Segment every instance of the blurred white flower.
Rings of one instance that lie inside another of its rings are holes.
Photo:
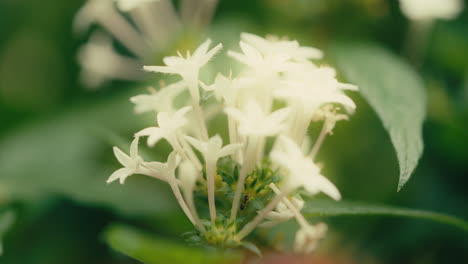
[[[327,227],[324,223],[320,223],[314,226],[309,225],[302,227],[297,231],[294,244],[294,251],[297,253],[308,254],[312,252],[316,249],[318,243],[324,236],[327,231]]]
[[[79,49],[78,56],[78,62],[81,67],[81,73],[80,77],[82,82],[91,88],[96,88],[102,85],[111,79],[128,80],[141,80],[144,75],[139,69],[141,65],[138,60],[118,54],[113,48],[112,43],[110,38],[101,32],[93,34],[88,42]]]
[[[279,202],[274,211],[267,213],[265,217],[266,221],[260,224],[259,226],[264,228],[268,228],[276,225],[280,223],[285,222],[289,220],[295,216],[295,212],[292,210],[282,201],[283,202]],[[296,198],[292,198],[290,201],[297,211],[301,211],[304,205],[304,201]]]
[[[155,2],[159,2],[159,0],[114,0],[117,4],[117,5],[120,10],[128,12],[140,6],[144,5],[148,3]]]
[[[463,0],[400,0],[400,6],[402,11],[405,16],[412,20],[422,20],[445,19],[452,19],[458,16],[462,12],[463,8]]]
[[[280,167],[286,170],[285,180],[283,188],[289,191],[302,187],[309,193],[313,195],[322,192],[336,200],[340,200],[341,196],[338,190],[333,183],[332,183],[320,173],[320,168],[309,158],[305,156],[298,145],[290,139],[282,135],[279,139],[281,145],[273,150],[270,155],[271,160]]]
[[[108,36],[120,43],[131,53],[131,58],[136,61],[138,67],[134,67],[136,63],[126,63],[127,61],[113,59],[109,70],[88,67],[83,73],[82,79],[85,85],[94,88],[102,85],[107,81],[116,79],[125,80],[138,80],[145,76],[140,73],[139,78],[129,78],[124,71],[112,71],[112,69],[128,69],[132,74],[140,69],[142,65],[153,63],[152,59],[169,48],[185,30],[195,29],[199,30],[204,28],[209,23],[217,1],[182,1],[179,5],[182,14],[178,14],[172,0],[87,0],[82,7],[76,14],[73,25],[74,31],[79,34],[83,34],[90,29],[91,25],[96,24],[106,32]],[[86,60],[97,60],[90,56],[80,57],[80,65],[88,65],[96,62]],[[125,57],[114,52],[116,56]]]

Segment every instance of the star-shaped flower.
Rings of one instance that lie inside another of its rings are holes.
[[[239,124],[239,131],[241,135],[248,136],[270,136],[278,134],[280,132],[285,128],[284,121],[287,117],[289,113],[289,108],[283,108],[272,113],[266,113],[257,102],[250,100],[242,111],[236,108],[232,107],[227,107],[225,110],[226,113],[236,120]]]
[[[284,87],[274,91],[275,96],[286,99],[293,105],[300,105],[308,116],[312,115],[314,111],[318,109],[321,105],[329,103],[338,103],[343,105],[349,112],[353,112],[356,107],[353,101],[342,92],[345,90],[357,90],[357,87],[353,85],[338,82],[336,78],[336,71],[332,68],[328,67],[312,68],[309,67],[308,70],[304,70],[300,72],[296,71],[293,73],[290,72]]]
[[[241,148],[243,144],[230,144],[223,147],[222,142],[221,136],[217,135],[210,138],[209,141],[205,142],[196,139],[189,136],[185,137],[190,144],[194,147],[204,156],[205,162],[209,163],[216,162],[220,158],[230,155]]]
[[[253,34],[249,33],[241,33],[241,39],[254,47],[266,56],[271,56],[275,54],[283,54],[289,57],[289,59],[297,61],[303,61],[313,59],[319,59],[323,57],[323,53],[321,50],[311,47],[304,47],[300,46],[298,42],[293,40],[281,40],[277,38],[271,37],[267,38],[263,38]]]
[[[214,83],[211,85],[207,85],[201,82],[201,86],[207,91],[212,91],[215,95],[217,100],[223,100],[225,105],[230,106],[236,106],[239,101],[240,101],[242,96],[248,93],[248,88],[254,84],[254,79],[245,77],[237,78],[229,78],[219,73],[216,77]]]
[[[173,151],[168,157],[167,161],[166,163],[158,162],[149,162],[145,165],[149,168],[157,172],[169,181],[174,181],[175,179],[175,171],[178,166],[180,162],[180,158],[179,157],[175,151]]]
[[[276,147],[270,154],[271,160],[277,165],[285,170],[287,174],[284,180],[284,187],[288,192],[296,189],[302,187],[310,194],[313,195],[322,192],[336,200],[340,200],[341,196],[338,190],[333,183],[332,183],[320,173],[320,168],[314,164],[312,160],[303,154],[300,147],[293,141],[289,138],[285,136],[279,136],[279,142],[281,147]]]
[[[208,140],[207,142],[203,142],[192,137],[186,136],[187,141],[201,153],[204,158],[206,167],[207,183],[209,208],[210,212],[210,217],[213,222],[216,218],[215,193],[215,186],[216,164],[218,159],[232,154],[239,149],[243,145],[239,144],[230,144],[226,146],[222,147],[222,141],[221,136],[217,135]]]
[[[197,102],[199,101],[199,90],[198,86],[199,80],[199,72],[202,67],[222,48],[222,44],[219,44],[209,51],[208,49],[211,43],[211,39],[208,39],[198,47],[192,55],[187,51],[187,55],[185,58],[180,54],[177,56],[172,56],[166,57],[162,60],[167,66],[144,66],[144,70],[154,72],[166,73],[171,74],[176,74],[180,75],[185,82],[189,89],[191,95],[193,99]]]
[[[138,148],[139,138],[135,137],[131,144],[130,151],[130,155],[126,154],[118,148],[116,147],[113,148],[114,154],[119,162],[123,167],[114,172],[108,179],[106,183],[110,183],[118,179],[122,185],[128,176],[135,174],[143,174],[148,175],[153,174],[149,169],[144,166],[142,166],[144,163],[143,159],[139,156],[138,152]]]
[[[280,53],[275,53],[267,55],[262,54],[260,51],[253,46],[241,40],[240,46],[242,53],[232,51],[228,51],[228,55],[233,58],[246,65],[253,71],[254,75],[266,76],[270,76],[277,73],[282,72],[287,69],[288,65],[288,61],[290,57],[288,54]]]
[[[135,104],[135,113],[143,113],[152,111],[159,112],[165,112],[172,113],[175,111],[174,104],[174,100],[179,94],[183,92],[185,88],[185,84],[182,82],[177,82],[163,88],[159,91],[153,94],[144,94],[135,96],[130,98],[130,101]]]
[[[191,107],[185,107],[172,114],[167,112],[159,112],[157,116],[158,127],[150,127],[142,130],[136,134],[137,137],[148,136],[148,145],[151,147],[164,138],[170,143],[173,148],[177,150],[179,144],[177,138],[178,138],[179,130],[183,128],[186,125],[188,121],[185,116],[188,111],[190,111]]]

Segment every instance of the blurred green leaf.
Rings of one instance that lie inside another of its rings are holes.
[[[333,52],[337,65],[349,82],[358,85],[361,93],[376,112],[389,134],[398,158],[400,171],[398,190],[402,188],[409,179],[417,164],[422,154],[423,149],[422,132],[422,127],[425,116],[426,95],[422,80],[418,75],[407,63],[383,48],[373,44],[342,44],[334,46]]]
[[[15,214],[11,211],[7,211],[1,214],[0,215],[0,256],[4,255],[3,254],[3,239],[6,233],[12,226],[15,220]]]
[[[133,176],[129,178],[125,185],[104,183],[108,176],[117,168],[118,164],[113,157],[111,145],[103,139],[102,131],[109,130],[117,134],[133,133],[136,129],[144,127],[150,121],[144,122],[141,117],[134,115],[131,104],[128,100],[128,94],[124,97],[75,107],[64,113],[53,117],[49,120],[45,120],[16,129],[0,141],[0,167],[2,171],[0,179],[0,195],[10,200],[29,200],[46,198],[52,195],[60,195],[78,202],[109,208],[121,214],[136,216],[150,216],[174,211],[175,203],[166,185],[148,177],[140,176]],[[122,149],[128,151],[129,143]],[[110,134],[108,138],[115,136]]]
[[[307,217],[323,217],[346,216],[391,216],[411,218],[424,219],[449,225],[456,227],[468,232],[468,222],[459,218],[445,214],[421,210],[404,208],[389,206],[372,204],[360,202],[339,201],[315,199],[307,202],[305,207],[302,212]]]
[[[140,261],[146,264],[151,264],[168,263],[173,264],[198,263],[202,264],[219,263],[240,263],[242,257],[234,252],[229,252],[209,251],[202,248],[191,247],[184,245],[150,236],[132,228],[120,225],[112,225],[105,231],[104,236],[105,241],[115,250]]]

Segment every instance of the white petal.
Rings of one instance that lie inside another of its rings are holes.
[[[131,11],[136,8],[142,7],[142,5],[152,2],[158,2],[161,0],[113,0],[117,2],[117,5],[120,10],[124,12],[128,12]]]
[[[131,144],[130,149],[130,157],[133,159],[137,158],[138,156],[139,158],[138,151],[139,137],[135,137]]]
[[[113,147],[113,151],[115,156],[121,165],[128,168],[129,167],[133,167],[134,162],[133,159],[118,148],[117,147]]]
[[[160,140],[166,136],[165,131],[162,129],[158,127],[150,127],[142,130],[135,134],[136,137],[147,136],[148,136],[148,140],[147,142],[148,146],[152,147]]]
[[[215,55],[223,48],[223,45],[220,43],[217,45],[212,49],[198,62],[200,66],[202,66],[204,65]]]
[[[118,179],[119,179],[121,184],[123,184],[128,176],[132,175],[132,171],[130,169],[126,168],[121,168],[116,171],[110,176],[106,182],[109,183],[110,183]]]
[[[206,54],[211,43],[211,39],[208,39],[204,42],[194,51],[193,56],[193,57],[197,58],[201,58],[202,57]]]
[[[153,72],[167,73],[172,74],[174,74],[178,72],[174,70],[174,68],[166,66],[145,66],[142,68],[146,71]]]
[[[173,172],[177,167],[180,161],[179,155],[178,155],[176,151],[172,151],[168,157],[167,162],[167,166],[169,171]]]
[[[243,144],[229,144],[222,148],[220,152],[219,151],[219,156],[220,158],[223,157],[233,154],[237,151],[242,148]]]
[[[207,152],[207,148],[206,143],[200,141],[194,138],[189,136],[185,136],[184,138],[194,147],[200,152],[203,154]]]
[[[335,200],[341,200],[341,195],[340,193],[334,184],[330,182],[327,178],[321,175],[318,175],[320,176],[315,179],[314,180],[316,185],[320,190],[322,192],[326,194]]]

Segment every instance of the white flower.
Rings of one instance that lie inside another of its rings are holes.
[[[284,202],[279,202],[277,206],[275,211],[272,211],[266,214],[265,218],[268,220],[259,225],[261,227],[268,228],[276,225],[280,223],[285,222],[294,217],[295,215],[294,211],[289,208]],[[301,211],[304,205],[304,201],[296,198],[292,198],[290,201],[297,210],[297,211]]]
[[[277,38],[272,37],[268,38],[263,38],[253,34],[247,33],[241,33],[241,39],[247,43],[251,45],[260,51],[263,55],[267,56],[271,56],[275,54],[283,54],[289,57],[289,59],[297,61],[301,61],[313,59],[319,59],[323,57],[323,53],[321,50],[311,47],[301,47],[297,41],[281,40]]]
[[[200,151],[204,158],[206,166],[207,183],[208,191],[208,196],[210,215],[212,222],[216,219],[215,196],[215,186],[216,164],[218,159],[232,154],[239,149],[243,145],[239,144],[232,144],[222,147],[222,141],[221,136],[217,135],[211,138],[210,138],[208,142],[203,142],[188,136],[185,137],[190,144]]]
[[[227,107],[224,111],[239,123],[239,131],[241,135],[246,136],[270,136],[275,135],[285,129],[284,121],[287,117],[289,113],[289,108],[283,108],[272,113],[266,113],[260,106],[257,102],[250,100],[242,111],[236,108],[232,107]]]
[[[210,138],[208,142],[203,142],[194,138],[187,136],[185,137],[189,143],[197,149],[203,156],[206,162],[216,162],[220,158],[230,155],[241,148],[243,144],[230,144],[223,147],[222,142],[221,136],[217,135]]]
[[[174,151],[169,155],[166,163],[158,162],[149,162],[145,165],[149,168],[153,170],[161,175],[169,181],[175,181],[175,171],[178,166],[180,162],[180,158],[179,157],[175,151]]]
[[[254,75],[267,76],[267,77],[277,73],[282,72],[287,68],[290,57],[288,54],[280,53],[269,54],[268,56],[263,55],[261,52],[251,45],[245,42],[241,41],[240,43],[240,47],[243,53],[240,53],[232,51],[228,51],[228,55],[233,58],[246,65],[252,70]]]
[[[214,82],[212,85],[208,85],[201,83],[202,88],[203,88],[207,91],[212,91],[215,95],[217,100],[223,100],[226,106],[236,106],[241,99],[242,94],[249,91],[245,91],[254,83],[254,78],[239,77],[241,78],[229,78],[219,73],[216,77]]]
[[[172,114],[165,112],[159,112],[157,116],[158,127],[150,127],[142,130],[136,134],[137,137],[148,136],[148,145],[152,147],[163,138],[167,140],[171,145],[174,149],[178,150],[178,135],[179,130],[183,128],[188,122],[185,116],[187,112],[192,108],[189,107],[185,107]]]
[[[319,240],[324,237],[328,227],[324,223],[320,223],[315,226],[310,225],[304,226],[299,229],[296,234],[294,246],[294,251],[297,253],[308,254],[315,250],[318,244]]]
[[[174,107],[174,101],[177,96],[184,91],[186,85],[182,82],[176,82],[166,87],[162,88],[157,92],[153,94],[144,94],[135,96],[130,98],[130,101],[135,104],[135,113],[141,113],[153,111],[158,112],[165,112],[172,113],[176,110]]]
[[[184,160],[179,164],[178,178],[180,181],[180,185],[182,189],[183,189],[185,193],[193,192],[195,185],[199,175],[199,172],[190,160]]]
[[[324,126],[326,133],[331,134],[336,124],[336,122],[343,120],[347,120],[349,119],[347,115],[342,114],[338,113],[339,108],[337,108],[330,104],[324,106],[315,112],[313,117],[312,120],[315,121],[323,120],[325,121]]]
[[[126,12],[131,11],[136,8],[139,7],[140,7],[148,3],[154,2],[158,2],[161,0],[114,0],[117,4],[118,8],[122,11]]]
[[[193,99],[197,102],[199,101],[199,96],[198,81],[200,68],[204,66],[222,47],[222,44],[219,44],[212,49],[208,51],[208,49],[212,41],[208,39],[198,47],[192,55],[188,52],[185,58],[180,54],[177,56],[173,56],[165,57],[163,60],[166,66],[143,66],[146,71],[166,73],[172,74],[176,74],[180,75],[185,82],[189,89],[191,95]]]
[[[75,17],[74,22],[74,30],[81,33],[86,31],[93,23],[95,23],[99,16],[106,16],[108,12],[114,8],[112,2],[107,0],[87,0],[83,6],[78,12]]]
[[[279,139],[281,147],[277,147],[269,154],[272,162],[284,169],[287,173],[285,178],[283,187],[288,191],[294,190],[298,188],[302,187],[309,193],[313,195],[322,192],[336,200],[341,200],[341,195],[337,189],[327,178],[320,174],[320,168],[309,158],[305,157],[298,145],[286,136],[280,136]]]
[[[324,104],[329,103],[338,103],[343,105],[349,112],[353,112],[356,106],[352,100],[342,92],[345,90],[357,90],[357,87],[353,85],[338,82],[336,78],[336,71],[332,68],[328,67],[312,68],[307,66],[303,71],[297,70],[288,73],[287,81],[285,81],[285,87],[274,91],[275,96],[288,100],[291,105],[298,105],[302,107],[307,115],[311,116],[314,111]]]
[[[116,147],[113,148],[114,154],[120,164],[124,167],[117,170],[108,178],[107,183],[110,183],[118,179],[122,185],[128,176],[135,174],[143,174],[148,175],[153,174],[152,172],[143,166],[144,162],[142,158],[138,154],[138,148],[139,138],[135,137],[131,144],[130,151],[130,155],[126,154],[118,148]]]
[[[86,44],[80,48],[78,55],[78,62],[81,67],[81,71],[80,75],[81,81],[91,88],[95,88],[112,79],[129,80],[138,80],[142,78],[142,73],[137,70],[140,66],[139,62],[129,57],[123,56],[115,52],[112,46],[111,39],[102,33],[94,33]]]
[[[462,12],[463,8],[463,0],[400,0],[400,7],[403,13],[407,17],[412,20],[421,20],[444,19],[452,19],[458,16]]]

